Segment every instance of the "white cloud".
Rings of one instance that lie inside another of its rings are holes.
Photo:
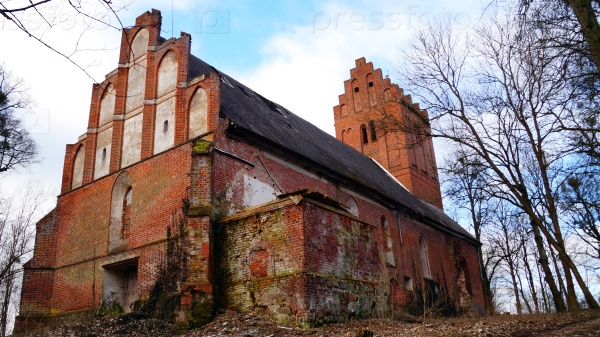
[[[371,2],[364,2],[354,6],[345,5],[335,1],[322,4],[314,13],[311,21],[305,25],[289,27],[287,31],[279,32],[270,37],[261,48],[262,61],[254,68],[239,72],[231,71],[231,75],[270,99],[282,105],[331,134],[334,134],[333,115],[333,107],[338,104],[338,95],[343,94],[343,82],[349,78],[349,70],[355,66],[354,60],[363,57],[373,62],[375,68],[382,68],[384,76],[388,74],[393,75],[399,47],[424,23],[449,17],[456,21],[466,23],[471,21],[471,14],[465,11],[454,13],[444,10],[437,11],[441,6],[434,7],[421,3],[406,3],[399,7],[396,1],[388,1],[375,5]]]

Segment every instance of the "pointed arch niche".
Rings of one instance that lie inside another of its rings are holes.
[[[110,82],[105,90],[101,100],[100,107],[99,119],[98,123],[98,127],[102,126],[112,121],[113,116],[115,107],[115,101],[116,93],[115,88]]]
[[[199,87],[195,92],[190,102],[189,109],[189,138],[191,139],[200,136],[208,131],[207,122],[207,113],[208,103],[207,92],[203,88]]]
[[[166,53],[163,57],[161,61],[158,69],[157,84],[157,99],[164,95],[176,89],[177,79],[178,63],[177,54],[171,50]]]
[[[82,185],[84,168],[85,154],[85,148],[82,144],[78,149],[73,162],[72,184],[71,188],[74,189]]]
[[[148,30],[144,28],[137,33],[132,43],[130,58],[130,65],[128,73],[127,88],[126,113],[141,107],[144,101],[147,61],[146,56],[148,44]]]

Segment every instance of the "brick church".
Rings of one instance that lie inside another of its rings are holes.
[[[484,302],[477,251],[478,241],[443,212],[433,145],[430,139],[410,147],[412,134],[382,131],[375,121],[382,106],[402,120],[428,117],[403,91],[363,58],[357,59],[334,111],[336,134],[335,138],[191,54],[191,35],[168,39],[160,37],[161,13],[155,9],[139,16],[134,26],[123,31],[118,65],[101,83],[93,84],[87,131],[75,143],[66,146],[61,192],[55,208],[38,222],[34,256],[25,266],[17,330],[49,323],[53,318],[74,315],[110,305],[125,312],[148,299],[162,275],[170,241],[176,237],[184,256],[185,271],[175,285],[178,292],[177,320],[191,321],[199,306],[265,312],[279,320],[307,325],[356,317],[381,317],[406,308],[412,303],[442,296],[461,312],[484,312]],[[181,231],[169,231],[181,224]]]

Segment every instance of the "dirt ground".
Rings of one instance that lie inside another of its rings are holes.
[[[491,317],[431,319],[419,322],[408,323],[406,317],[402,321],[386,319],[358,320],[340,324],[332,324],[308,330],[282,325],[258,314],[244,314],[228,311],[218,316],[210,323],[202,328],[186,332],[181,337],[214,337],[218,336],[245,337],[305,336],[326,337],[348,336],[352,337],[389,336],[430,336],[434,337],[449,336],[474,336],[489,337],[493,336],[512,337],[555,337],[600,336],[600,311],[584,311],[577,313],[513,316],[515,315],[500,315]],[[113,336],[144,337],[175,336],[175,326],[157,320],[128,316],[117,316],[115,317],[106,317],[89,322],[82,322],[40,330],[23,335],[27,337],[56,336],[85,337],[109,337]]]

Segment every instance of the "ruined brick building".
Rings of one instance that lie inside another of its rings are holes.
[[[464,311],[482,311],[484,305],[477,251],[478,242],[443,212],[432,142],[426,140],[422,146],[408,147],[411,135],[379,131],[377,124],[364,118],[374,118],[377,108],[386,105],[401,119],[411,120],[415,113],[428,114],[363,58],[357,60],[334,111],[336,134],[335,138],[190,54],[191,35],[168,39],[160,38],[161,12],[153,10],[138,17],[135,26],[123,31],[118,65],[103,82],[93,85],[87,132],[66,148],[61,192],[55,208],[38,223],[34,257],[26,264],[17,327],[47,322],[49,318],[114,304],[127,312],[135,301],[147,299],[159,276],[169,238],[167,232],[177,221],[184,223],[185,276],[178,285],[180,306],[179,320],[189,320],[197,305],[264,311],[282,320],[304,323],[381,315],[403,308],[421,292],[442,293]]]

